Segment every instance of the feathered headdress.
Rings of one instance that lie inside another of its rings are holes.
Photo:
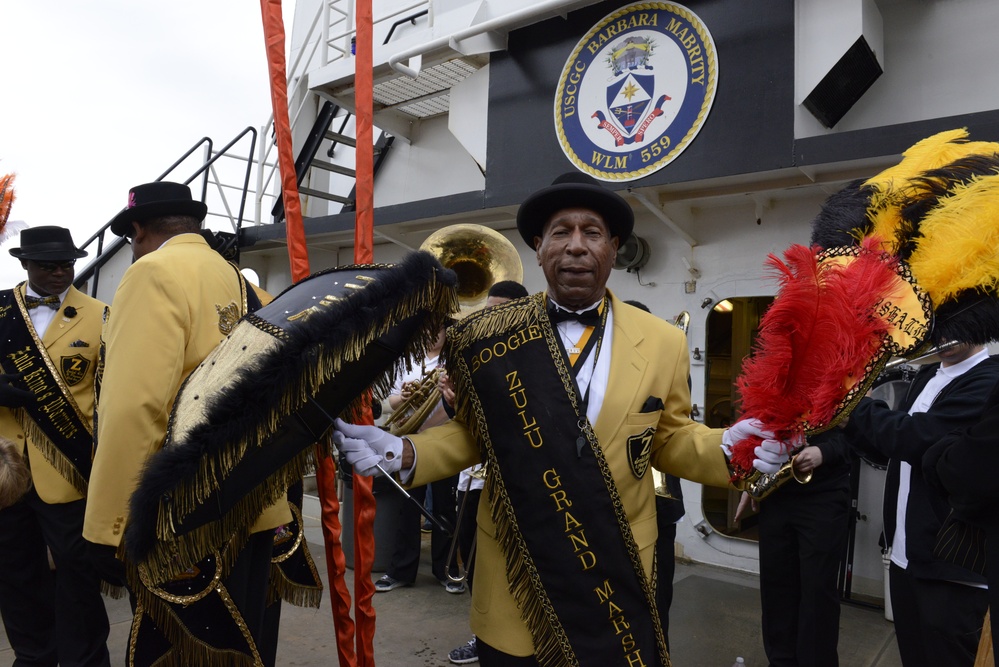
[[[999,338],[999,143],[967,141],[967,130],[957,129],[932,135],[907,149],[899,163],[866,181],[854,181],[828,199],[813,223],[811,250],[797,245],[788,250],[783,261],[769,257],[781,283],[775,302],[764,316],[752,359],[745,361],[738,383],[744,416],[760,419],[781,441],[798,442],[801,434],[824,430],[848,413],[891,355],[909,356],[933,344],[954,340],[982,344]],[[755,442],[747,440],[733,447],[734,481],[752,477]],[[845,262],[829,263],[851,248],[854,258]],[[908,282],[913,290],[906,296],[900,284]]]
[[[883,238],[883,248],[907,264],[916,283],[929,295],[935,320],[930,336],[937,345],[951,340],[982,344],[999,338],[999,212],[999,142],[968,142],[966,129],[955,129],[925,138],[904,152],[902,161],[865,182],[855,181],[829,198],[813,223],[812,243],[824,249],[842,245],[846,239]]]
[[[756,418],[782,442],[801,443],[805,434],[820,432],[831,427],[857,403],[892,354],[906,352],[921,344],[928,330],[929,303],[915,291],[903,265],[896,258],[881,251],[882,239],[870,236],[860,244],[819,252],[817,247],[791,246],[781,259],[771,254],[767,262],[781,283],[776,299],[763,317],[752,357],[744,361],[738,382],[743,416]],[[751,438],[735,444],[732,451],[733,482],[749,480],[755,473],[752,464],[759,439]]]
[[[15,175],[11,173],[0,176],[0,244],[16,234],[27,225],[22,221],[12,221],[8,222],[12,207],[16,197],[14,186]]]

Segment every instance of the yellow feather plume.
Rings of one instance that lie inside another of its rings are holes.
[[[864,185],[872,187],[879,193],[886,195],[900,190],[908,185],[912,178],[927,170],[941,167],[963,156],[978,151],[969,151],[965,148],[972,143],[967,141],[968,131],[963,128],[941,132],[921,140],[903,152],[903,158],[898,164],[883,171],[866,181]],[[985,142],[972,142],[978,145]]]
[[[920,223],[920,236],[909,262],[912,273],[917,282],[930,296],[935,308],[966,290],[979,290],[995,292],[999,282],[999,175],[981,176],[966,184],[954,186],[951,194],[930,211]]]
[[[927,171],[943,167],[957,160],[973,155],[990,155],[999,152],[999,143],[978,141],[972,142],[967,141],[968,132],[965,127],[941,132],[921,140],[903,152],[903,158],[898,164],[883,171],[864,183],[874,189],[867,212],[872,223],[870,236],[879,236],[886,240],[884,249],[889,252],[897,252],[901,241],[900,236],[907,235],[901,216],[901,206],[915,186],[913,181]]]

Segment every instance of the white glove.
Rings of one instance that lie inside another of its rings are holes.
[[[337,418],[334,423],[333,439],[338,449],[359,475],[371,477],[379,473],[377,466],[381,464],[382,470],[390,474],[400,471],[402,464],[403,439],[372,425],[351,425]]]
[[[789,445],[774,439],[766,439],[758,446],[753,450],[756,458],[753,462],[753,467],[763,473],[772,475],[779,471],[783,464],[790,460]]]
[[[764,440],[773,438],[773,433],[763,429],[763,424],[757,419],[743,419],[738,421],[723,432],[721,446],[727,458],[731,458],[732,450],[735,444],[754,435]]]

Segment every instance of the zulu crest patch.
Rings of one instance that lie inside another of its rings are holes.
[[[561,148],[578,169],[606,181],[629,181],[654,173],[674,160],[691,142],[704,124],[714,99],[718,77],[717,59],[711,35],[697,16],[687,8],[670,2],[631,3],[603,18],[578,43],[563,68],[555,99],[555,125]]]
[[[219,322],[218,326],[220,331],[223,335],[227,335],[231,333],[237,322],[240,318],[239,309],[235,303],[231,302],[228,306],[222,307],[216,304],[216,308],[219,318]]]
[[[66,383],[70,386],[76,385],[86,376],[86,372],[89,367],[91,362],[79,354],[71,356],[62,356],[60,360],[60,367],[61,373]]]
[[[655,433],[655,429],[649,426],[644,432],[630,437],[627,441],[627,447],[629,463],[633,472],[637,478],[642,479],[649,466],[651,454],[651,448]]]

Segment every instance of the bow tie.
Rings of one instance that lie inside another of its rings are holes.
[[[42,298],[26,295],[25,298],[25,305],[28,310],[41,306],[45,306],[57,311],[61,303],[58,295],[52,295]]]
[[[551,305],[548,312],[549,318],[554,325],[566,321],[576,321],[585,326],[596,326],[600,324],[601,317],[599,305],[588,310],[578,313],[568,311]]]

